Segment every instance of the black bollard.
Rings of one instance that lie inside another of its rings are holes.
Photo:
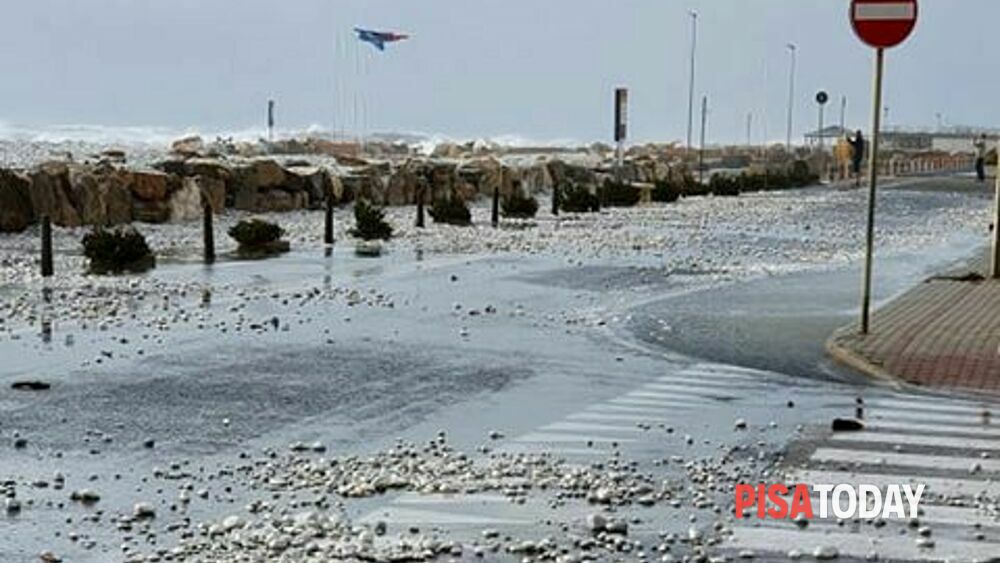
[[[324,242],[326,245],[330,245],[334,244],[334,204],[332,194],[328,193],[326,198],[325,207],[325,219]]]
[[[500,197],[499,186],[494,188],[492,203],[491,222],[493,227],[497,228],[499,225]]]
[[[559,216],[559,206],[561,195],[560,188],[558,184],[553,185],[552,203],[551,212],[553,216]]]
[[[52,235],[51,221],[49,215],[42,215],[41,220],[41,275],[44,277],[50,277],[54,275],[53,258]]]
[[[216,259],[214,240],[213,210],[211,204],[207,200],[203,202],[203,256],[205,264],[213,264]]]
[[[425,224],[424,196],[425,192],[424,187],[417,188],[417,205],[416,228],[424,228]]]

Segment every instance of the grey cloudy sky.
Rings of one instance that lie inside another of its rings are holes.
[[[862,125],[869,115],[871,52],[855,38],[847,22],[848,0],[13,0],[5,2],[0,47],[0,121],[25,126],[64,124],[144,125],[236,131],[261,123],[266,98],[278,99],[281,123],[289,127],[311,125],[437,133],[457,137],[516,135],[534,139],[603,140],[610,136],[611,91],[618,84],[632,88],[632,136],[638,140],[682,139],[686,130],[689,8],[700,11],[700,45],[697,92],[711,97],[709,139],[715,142],[743,140],[747,112],[756,114],[755,137],[783,138],[788,68],[787,41],[799,45],[796,134],[816,125],[814,91],[824,87],[835,100],[830,112],[836,121],[841,94],[849,97],[849,124]],[[891,124],[936,124],[938,112],[947,124],[1000,124],[997,67],[987,39],[1000,20],[998,0],[921,0],[921,23],[909,44],[889,52],[886,97]],[[414,39],[379,53],[361,49],[347,36],[354,24],[410,32]]]

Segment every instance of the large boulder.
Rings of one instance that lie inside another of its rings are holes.
[[[274,160],[261,158],[252,160],[234,169],[234,180],[240,189],[244,187],[256,190],[261,190],[274,187],[279,187],[285,184],[286,178],[285,170]]]
[[[315,208],[323,205],[328,193],[336,196],[333,183],[331,176],[325,169],[319,167],[305,166],[296,166],[286,169],[287,176],[291,179],[294,179],[294,183],[307,193],[309,207]],[[286,181],[286,190],[288,184]]]
[[[427,184],[429,176],[429,166],[427,161],[418,159],[409,159],[395,170],[388,179],[386,188],[381,203],[385,205],[404,205],[415,203],[420,187]],[[430,203],[429,197],[426,203]]]
[[[389,178],[382,203],[384,205],[395,206],[406,205],[415,202],[418,186],[420,182],[420,176],[406,166],[402,166]]]
[[[233,170],[220,160],[208,158],[194,158],[184,161],[183,172],[183,176],[202,176],[212,178],[226,182],[230,181],[233,176]]]
[[[147,223],[164,223],[170,220],[171,216],[171,209],[169,201],[146,201],[137,199],[133,199],[132,213],[135,220]]]
[[[503,187],[503,166],[499,160],[492,156],[473,159],[462,163],[457,170],[458,174],[463,181],[475,187],[478,194],[491,197],[494,189]]]
[[[9,170],[0,169],[0,232],[21,232],[34,222],[35,218],[29,191],[30,187],[30,180]]]
[[[560,160],[551,160],[547,166],[549,175],[554,185],[557,185],[564,189],[575,188],[579,187],[585,189],[591,193],[595,193],[599,184],[599,179],[596,172],[584,166],[575,164],[570,164]]]
[[[173,153],[186,157],[193,157],[201,154],[205,152],[205,144],[203,140],[200,136],[190,136],[174,141],[170,147]]]
[[[226,183],[222,180],[207,176],[185,177],[183,190],[192,187],[196,190],[200,197],[199,202],[200,207],[206,200],[214,213],[218,214],[224,210],[226,203]]]
[[[436,158],[460,158],[465,151],[462,147],[454,143],[444,142],[435,146],[431,154],[431,157]]]
[[[301,191],[295,192],[291,192],[281,189],[272,189],[258,196],[255,206],[255,211],[262,212],[287,212],[307,207],[308,201],[308,194]]]
[[[248,211],[262,211],[267,210],[262,207],[263,195],[270,190],[283,187],[286,183],[286,172],[278,163],[270,159],[254,159],[234,169],[231,186],[232,198],[232,204],[236,209]],[[275,197],[280,199],[280,195]]]
[[[476,198],[477,192],[477,185],[473,182],[459,174],[457,164],[446,162],[437,161],[428,163],[425,179],[431,194],[430,200],[457,198],[465,202]]]
[[[43,163],[31,172],[31,184],[29,192],[33,208],[37,216],[48,215],[54,224],[67,227],[77,227],[82,224],[70,182],[68,164],[60,162]]]
[[[131,181],[129,186],[134,196],[139,199],[146,202],[162,202],[166,200],[170,192],[172,175],[163,172],[152,170],[145,171],[137,171],[131,173]]]
[[[95,168],[80,166],[70,166],[69,171],[70,184],[76,200],[79,204],[78,209],[81,222],[87,225],[106,226],[125,224],[132,221],[132,195],[128,187],[128,176],[109,166],[103,166]]]
[[[203,215],[202,204],[202,196],[199,184],[191,178],[185,178],[182,183],[182,187],[176,191],[172,193],[169,199],[169,220],[176,222],[181,222],[196,219]]]
[[[524,193],[521,195],[531,196],[552,190],[553,185],[553,181],[548,168],[543,161],[525,166],[521,170],[521,176]]]

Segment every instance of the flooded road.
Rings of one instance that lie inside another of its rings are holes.
[[[922,559],[925,555],[984,554],[997,547],[991,464],[970,477],[968,467],[982,452],[963,446],[973,434],[997,432],[977,425],[984,402],[896,389],[835,368],[821,354],[826,334],[854,318],[858,275],[850,262],[821,267],[792,260],[746,276],[730,264],[640,254],[594,258],[520,253],[431,254],[401,245],[382,260],[362,260],[341,244],[331,258],[305,249],[265,263],[224,262],[211,268],[185,263],[166,264],[149,276],[173,291],[132,293],[137,306],[100,322],[59,319],[59,290],[50,311],[51,334],[39,334],[39,319],[15,327],[0,345],[4,363],[0,375],[0,483],[19,509],[6,512],[0,561],[29,562],[48,550],[68,561],[236,561],[278,557],[290,561],[435,555],[458,559],[650,559],[751,556],[779,561],[829,547],[849,558]],[[905,522],[845,529],[841,524],[755,526],[732,517],[732,484],[785,475],[850,480],[856,473],[937,480],[937,489],[969,505],[942,502],[938,547],[916,546],[920,535]],[[976,249],[979,239],[968,230],[936,231],[918,253],[899,233],[940,208],[973,209],[983,197],[892,192],[887,238],[879,263],[877,296],[884,300]],[[718,246],[762,256],[796,246],[802,234],[781,230],[752,237],[734,228],[728,237],[717,234],[690,256],[708,256]],[[856,442],[829,435],[832,418],[854,416],[861,396],[872,432]],[[827,208],[810,223],[817,232],[852,211],[846,204]],[[50,383],[49,391],[14,392],[9,384],[30,378]],[[91,505],[69,499],[84,490],[101,497]],[[831,243],[823,252],[846,252],[847,243]],[[949,456],[959,460],[951,471],[940,463]]]

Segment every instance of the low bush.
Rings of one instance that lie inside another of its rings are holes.
[[[611,207],[631,207],[638,204],[641,196],[640,191],[627,182],[621,182],[611,179],[606,179],[602,187],[602,193],[604,204]]]
[[[792,184],[788,175],[784,170],[778,169],[769,169],[766,173],[765,181],[766,183],[764,189],[770,191],[790,189]]]
[[[600,203],[598,197],[590,192],[587,188],[581,185],[566,184],[560,187],[560,207],[563,211],[581,213],[598,211],[600,207]]]
[[[508,218],[523,219],[529,219],[535,217],[539,209],[539,205],[536,199],[530,196],[523,196],[518,193],[516,193],[503,199],[501,203],[501,211],[503,216]]]
[[[704,196],[709,195],[711,191],[710,185],[701,182],[692,176],[687,176],[684,181],[683,190],[684,197]]]
[[[241,221],[236,225],[229,229],[228,234],[242,246],[248,247],[261,246],[270,244],[279,241],[285,232],[279,225],[256,218]]]
[[[819,175],[813,173],[807,163],[801,160],[797,160],[792,165],[788,174],[790,182],[794,187],[805,187],[817,184],[820,180]]]
[[[656,182],[651,195],[653,202],[670,203],[677,201],[684,192],[684,186],[668,179],[663,179]]]
[[[358,199],[354,208],[354,214],[356,223],[355,227],[351,229],[350,234],[355,237],[366,241],[381,240],[388,240],[392,237],[393,229],[384,219],[385,214],[383,210],[371,205],[364,199]]]
[[[143,235],[131,227],[124,227],[108,230],[98,227],[83,237],[82,243],[84,250],[84,254],[90,261],[90,269],[91,273],[102,275],[107,274],[118,274],[127,272],[136,273],[145,271],[155,266],[155,258]]]
[[[740,192],[740,178],[727,174],[716,173],[711,176],[709,184],[709,188],[712,194],[719,197],[731,197],[738,196]]]
[[[465,202],[458,198],[443,199],[435,201],[429,210],[429,214],[436,223],[440,223],[461,226],[468,226],[472,224],[471,212]]]

